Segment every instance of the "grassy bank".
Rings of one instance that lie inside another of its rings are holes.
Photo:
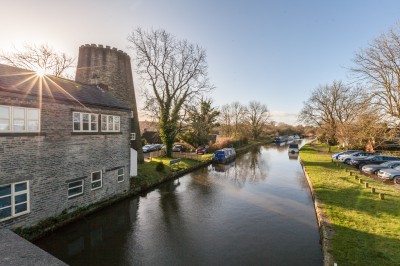
[[[332,224],[335,232],[330,251],[338,265],[400,265],[400,191],[393,187],[385,185],[370,178],[362,176],[363,184],[348,173],[331,162],[331,157],[326,146],[318,145],[312,146],[308,144],[301,149],[300,156],[311,179],[316,193],[322,204],[323,210]],[[375,187],[377,193],[372,194],[370,189],[365,187],[364,182],[368,182],[370,187]],[[378,193],[385,193],[385,200],[379,200]]]

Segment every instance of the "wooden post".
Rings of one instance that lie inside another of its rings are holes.
[[[368,188],[369,187],[369,183],[367,182],[365,182],[365,188]]]
[[[350,171],[350,176],[352,176],[352,171]]]
[[[364,182],[363,181],[360,177],[359,182],[360,183]]]
[[[374,194],[375,192],[375,188],[373,187],[371,187],[371,193]]]
[[[348,170],[349,169],[345,168],[345,172],[348,172]]]
[[[384,193],[379,193],[379,198],[382,200],[384,200]]]
[[[356,181],[358,178],[358,176],[356,174],[355,177]]]

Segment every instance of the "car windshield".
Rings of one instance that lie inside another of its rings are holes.
[[[392,169],[400,170],[400,165],[397,166]]]
[[[382,163],[381,166],[386,166],[384,167],[388,166],[388,167],[392,165],[393,164],[395,163],[391,162],[384,162],[386,163]]]

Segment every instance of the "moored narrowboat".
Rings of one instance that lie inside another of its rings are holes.
[[[215,151],[215,152],[212,158],[212,162],[215,163],[226,163],[233,160],[236,156],[236,152],[234,148],[226,148],[219,150]]]

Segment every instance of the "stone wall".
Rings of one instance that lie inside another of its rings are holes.
[[[41,113],[41,134],[36,133],[10,134],[0,134],[0,185],[26,180],[30,180],[30,213],[0,222],[0,228],[11,228],[31,226],[43,219],[61,214],[64,210],[68,212],[117,195],[127,193],[129,189],[130,127],[130,111],[118,109],[108,109],[91,106],[83,106],[64,102],[60,103],[53,100],[48,100],[42,104]],[[99,114],[120,115],[121,132],[105,133],[101,132],[93,133],[73,133],[72,111],[89,112]],[[0,98],[0,105],[32,107],[39,108],[39,102],[34,98],[26,97],[22,98],[17,94],[8,98],[4,97]],[[84,194],[68,200],[68,182],[78,178],[84,180]],[[103,171],[103,188],[91,191],[91,173],[96,171]],[[120,166],[124,168],[124,182],[117,183],[117,170]]]

